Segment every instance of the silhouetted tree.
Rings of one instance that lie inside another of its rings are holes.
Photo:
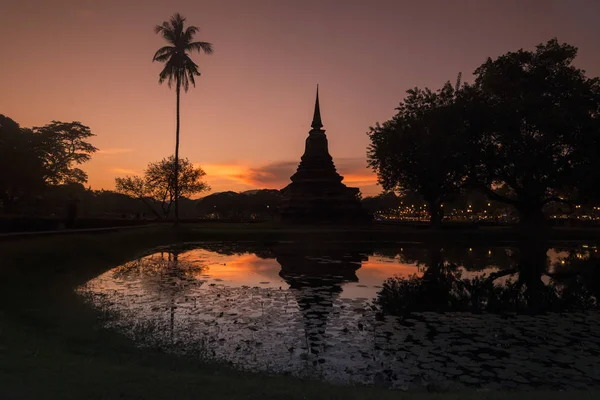
[[[42,127],[37,127],[33,128],[37,146],[41,155],[44,166],[44,179],[48,184],[53,185],[65,183],[83,183],[87,182],[87,175],[82,169],[75,167],[90,160],[93,153],[98,149],[88,142],[89,138],[95,135],[91,132],[90,128],[78,122],[67,122],[51,121],[53,122]]]
[[[11,212],[16,211],[18,205],[22,209],[25,202],[31,207],[45,197],[51,196],[50,189],[58,185],[69,183],[83,183],[87,181],[87,174],[76,166],[90,160],[92,155],[97,149],[87,141],[93,135],[89,128],[78,122],[67,123],[55,121],[42,127],[36,127],[32,129],[22,128],[14,121],[7,117],[0,115],[0,201],[5,212]]]
[[[430,249],[427,257],[423,247],[418,253],[413,250],[413,256],[417,256],[426,267],[422,276],[394,277],[387,279],[378,295],[377,301],[385,314],[406,315],[412,312],[433,311],[484,311],[493,312],[516,311],[530,313],[549,311],[584,310],[598,305],[596,299],[599,279],[597,273],[598,261],[582,263],[573,268],[568,266],[574,259],[567,259],[567,266],[560,264],[563,269],[553,273],[549,271],[549,263],[547,255],[547,244],[529,239],[518,244],[516,253],[510,253],[510,258],[504,268],[492,273],[472,278],[463,277],[459,265],[451,261],[452,254],[434,247]],[[542,279],[544,275],[550,278],[547,283]],[[498,281],[502,277],[507,277],[504,282]]]
[[[29,129],[23,129],[12,119],[0,114],[0,205],[4,212],[9,213],[15,211],[17,206],[41,191],[44,186],[44,168],[41,156],[37,149],[33,132]]]
[[[169,216],[172,204],[176,201],[176,193],[178,193],[178,198],[189,197],[210,189],[207,184],[203,179],[206,174],[200,167],[196,167],[187,159],[180,159],[176,164],[174,156],[155,162],[150,162],[142,177],[136,176],[119,177],[115,179],[116,187],[117,191],[143,200],[149,198],[153,199],[161,204],[162,211],[165,218]],[[179,186],[176,192],[175,186],[175,181],[179,181]]]
[[[156,217],[160,219],[162,218],[155,209],[152,203],[154,200],[150,194],[149,189],[147,189],[145,179],[139,176],[128,176],[124,177],[119,177],[115,178],[115,188],[117,192],[133,197],[141,201]]]
[[[233,218],[239,219],[246,215],[248,211],[247,196],[243,194],[231,191],[221,192],[211,194],[199,200],[197,207],[199,214],[203,216],[208,216],[212,215],[220,219]]]
[[[181,86],[187,93],[190,83],[195,87],[195,76],[200,76],[198,65],[193,62],[189,56],[189,52],[196,51],[212,55],[213,49],[211,42],[193,41],[195,35],[200,29],[195,26],[184,27],[185,18],[177,13],[169,20],[155,27],[155,32],[161,35],[169,44],[156,51],[153,60],[166,63],[159,76],[159,83],[168,82],[169,88],[175,83],[177,104],[176,109],[176,122],[175,171],[174,193],[178,193],[179,184],[178,180],[179,176],[177,171],[179,155],[180,109],[180,92]],[[175,195],[175,220],[177,225],[179,219],[178,200],[179,196]]]
[[[422,196],[428,204],[432,226],[439,226],[442,218],[441,204],[459,193],[467,182],[469,165],[468,158],[469,142],[464,134],[465,115],[463,111],[459,76],[457,84],[453,86],[448,82],[438,91],[417,88],[409,90],[406,98],[401,102],[393,119],[370,128],[369,136],[371,141],[368,151],[368,162],[377,174],[379,182],[385,190],[396,190],[402,193],[409,191],[416,192]]]
[[[279,190],[271,189],[260,189],[262,190],[257,190],[250,193],[244,193],[247,197],[248,209],[251,215],[249,216],[258,217],[271,216],[278,215],[279,211],[278,211],[280,203],[282,202],[283,196]]]
[[[597,78],[591,79],[586,77],[584,71],[572,65],[577,53],[577,48],[554,40],[538,45],[535,51],[524,51],[510,52],[493,60],[489,59],[475,71],[476,79],[474,88],[477,93],[477,100],[470,119],[470,127],[480,132],[479,151],[480,169],[473,171],[479,174],[479,180],[491,198],[513,205],[519,212],[522,223],[536,226],[544,222],[543,206],[552,201],[563,201],[579,184],[583,177],[580,169],[589,159],[588,149],[596,143],[599,132],[600,82]],[[499,188],[505,189],[508,194],[499,194]]]
[[[214,193],[206,196],[198,201],[196,207],[199,214],[207,217],[212,216],[221,219],[225,219],[262,218],[277,215],[279,205],[283,197],[279,190],[265,189],[239,193],[231,191]]]
[[[370,213],[374,213],[378,211],[390,211],[397,210],[401,203],[400,197],[399,197],[393,192],[385,192],[376,196],[372,196],[366,197],[362,200],[362,204]]]

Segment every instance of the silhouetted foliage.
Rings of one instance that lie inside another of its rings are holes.
[[[577,52],[576,47],[553,40],[537,46],[535,51],[510,52],[494,60],[489,59],[475,71],[475,84],[452,87],[448,82],[439,92],[417,89],[410,90],[393,119],[370,129],[371,144],[368,150],[369,163],[377,173],[380,182],[386,190],[415,191],[428,202],[433,224],[438,222],[441,202],[450,201],[465,187],[480,189],[491,199],[511,205],[519,212],[521,224],[535,226],[545,223],[543,209],[547,204],[589,198],[600,199],[596,178],[600,178],[600,79],[586,77],[585,72],[573,65]]]
[[[415,192],[420,194],[428,204],[432,225],[436,226],[440,224],[442,217],[442,203],[453,198],[466,185],[469,169],[469,142],[464,129],[466,115],[463,110],[459,77],[455,87],[449,81],[438,91],[417,88],[409,90],[406,98],[401,102],[393,119],[370,128],[369,136],[371,141],[368,151],[368,162],[377,174],[379,182],[385,190],[395,190],[401,192]]]
[[[366,197],[362,200],[362,204],[368,212],[372,214],[378,211],[389,211],[396,210],[401,204],[400,196],[399,198],[394,192],[385,192],[376,196],[372,196]]]
[[[600,278],[597,274],[589,274],[597,269],[599,260],[585,257],[585,261],[579,260],[579,268],[569,267],[576,262],[573,258],[568,258],[559,264],[563,271],[551,272],[547,252],[547,246],[540,242],[521,242],[517,252],[503,252],[509,256],[510,263],[496,266],[501,267],[498,271],[471,278],[464,278],[461,267],[462,261],[453,257],[452,253],[456,253],[456,249],[445,249],[433,248],[424,253],[425,249],[421,248],[418,257],[426,268],[422,276],[414,275],[407,278],[401,277],[388,278],[384,283],[377,300],[384,313],[403,316],[412,312],[433,311],[463,311],[516,312],[536,313],[550,311],[580,310],[598,306],[598,290]],[[542,279],[543,275],[550,278],[547,284]],[[503,277],[508,277],[503,283],[497,280]]]
[[[28,129],[22,129],[14,120],[0,114],[0,205],[5,212],[15,212],[17,206],[42,191],[44,184],[44,168],[41,156],[37,149],[33,132]]]
[[[52,188],[58,185],[72,183],[85,183],[88,175],[77,166],[90,160],[92,155],[97,149],[87,141],[93,136],[89,127],[77,122],[66,123],[55,121],[42,127],[37,127],[32,129],[22,128],[14,121],[0,114],[0,205],[5,213],[24,212],[32,212],[51,195]]]
[[[200,215],[210,217],[221,219],[253,219],[274,216],[278,214],[278,207],[283,197],[280,191],[265,189],[248,192],[238,193],[232,191],[215,193],[202,198],[197,205],[197,209]]]
[[[119,177],[115,178],[115,187],[116,191],[125,195],[130,196],[139,200],[159,219],[163,217],[156,211],[153,205],[154,201],[146,187],[145,178],[138,176],[128,176],[124,177]]]
[[[543,220],[542,207],[549,202],[567,200],[575,194],[584,177],[581,167],[590,164],[590,149],[596,148],[600,131],[600,80],[586,77],[584,71],[575,67],[573,62],[577,54],[577,48],[554,40],[538,45],[535,51],[524,51],[510,52],[493,60],[489,59],[475,71],[476,102],[471,118],[471,128],[477,131],[480,167],[477,178],[492,198],[513,205],[520,212],[521,222],[539,225]],[[498,187],[509,189],[507,194],[499,194]]]
[[[200,76],[197,65],[189,58],[189,53],[194,51],[212,54],[213,50],[211,42],[193,41],[194,37],[200,29],[195,26],[184,27],[185,18],[176,12],[170,19],[155,27],[155,33],[160,34],[169,44],[156,51],[152,61],[164,62],[165,66],[159,74],[159,83],[168,82],[169,88],[175,83],[176,91],[176,117],[177,121],[176,132],[175,160],[179,160],[180,109],[180,94],[181,86],[187,93],[190,83],[195,87],[195,76]],[[179,174],[177,170],[179,163],[174,162],[175,170],[174,192],[179,193]],[[177,224],[179,219],[178,199],[180,195],[174,195],[175,201],[175,219]]]
[[[90,160],[92,154],[98,150],[86,140],[95,135],[91,133],[90,128],[78,122],[73,122],[67,123],[56,121],[51,121],[53,122],[42,127],[37,127],[33,128],[37,140],[45,171],[44,176],[44,180],[49,184],[53,185],[65,183],[83,183],[87,182],[87,174],[77,166],[82,164]]]
[[[164,218],[167,218],[170,214],[171,206],[175,201],[176,197],[175,184],[176,179],[179,183],[178,192],[180,198],[192,196],[210,189],[203,179],[206,174],[200,167],[196,167],[187,159],[180,159],[177,164],[174,156],[163,159],[157,162],[150,162],[142,177],[136,176],[116,177],[115,182],[117,191],[142,200],[157,215],[149,200],[152,199],[160,204]]]

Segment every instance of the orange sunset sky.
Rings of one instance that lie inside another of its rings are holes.
[[[468,81],[474,69],[490,57],[523,47],[528,49],[555,36],[580,48],[577,65],[587,70],[588,76],[600,76],[599,22],[600,0],[413,1],[391,0],[161,0],[0,0],[0,47],[2,55],[0,81],[0,111],[26,127],[44,125],[52,120],[81,121],[97,135],[91,142],[101,150],[85,166],[92,189],[113,189],[115,176],[142,172],[147,163],[171,155],[174,150],[175,122],[175,92],[157,82],[161,64],[151,62],[153,54],[164,43],[152,28],[178,11],[201,30],[196,39],[214,43],[214,55],[193,55],[202,73],[195,88],[182,96],[181,155],[202,166],[213,191],[284,187],[297,166],[311,122],[316,83],[320,85],[321,110],[331,153],[347,185],[360,187],[366,196],[380,192],[375,177],[366,165],[367,132],[370,125],[390,118],[407,89],[416,86],[438,87],[461,72]]]

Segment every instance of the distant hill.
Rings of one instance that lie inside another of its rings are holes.
[[[279,190],[271,189],[261,189],[257,190],[250,190],[239,193],[230,191],[214,193],[198,200],[196,207],[200,215],[215,218],[249,218],[253,216],[264,216],[277,214],[278,206],[282,199],[282,195]]]

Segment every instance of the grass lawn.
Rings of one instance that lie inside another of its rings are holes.
[[[280,239],[317,240],[334,236],[341,238],[380,240],[387,235],[373,231],[367,233],[319,227],[284,230],[276,226],[250,227],[230,226],[191,226],[176,231],[169,226],[144,228],[109,233],[62,235],[0,242],[0,399],[208,399],[212,398],[251,399],[439,399],[530,399],[597,398],[599,392],[563,393],[474,392],[444,393],[395,392],[382,389],[359,387],[338,387],[323,383],[288,377],[238,372],[224,365],[176,357],[135,348],[128,339],[98,326],[96,311],[82,303],[73,292],[74,288],[110,268],[135,257],[151,247],[182,241],[213,240],[254,240],[268,242]]]

